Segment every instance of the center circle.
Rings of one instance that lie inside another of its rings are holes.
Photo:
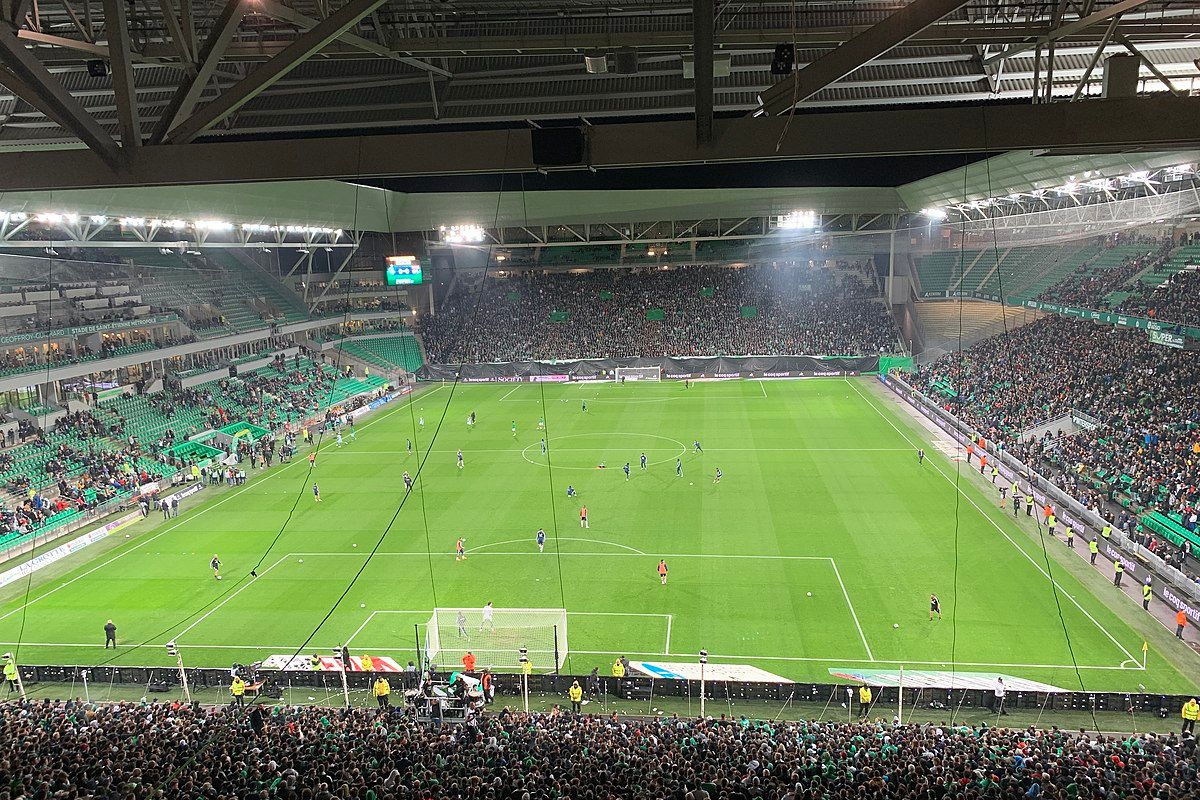
[[[609,468],[620,470],[627,460],[633,469],[639,466],[639,456],[641,452],[647,452],[647,467],[668,463],[687,454],[686,446],[680,441],[670,437],[654,434],[624,432],[571,434],[555,437],[548,442],[554,469],[595,470],[602,462]],[[522,456],[527,462],[539,466],[547,466],[547,457],[540,454],[540,444],[526,446],[522,451]],[[635,447],[612,443],[614,438],[653,440],[658,444],[650,447]],[[578,440],[596,439],[596,446],[580,446]],[[671,453],[663,458],[662,453]]]

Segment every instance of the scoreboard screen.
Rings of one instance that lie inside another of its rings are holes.
[[[414,256],[388,256],[386,260],[386,278],[388,286],[405,285],[417,285],[422,283],[423,279],[422,267]]]

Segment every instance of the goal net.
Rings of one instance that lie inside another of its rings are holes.
[[[658,367],[619,367],[615,369],[616,380],[620,381],[621,379],[632,381],[638,380],[645,381],[661,381],[661,369]]]
[[[506,669],[517,670],[521,668],[520,649],[526,648],[527,656],[535,671],[546,672],[562,667],[568,654],[567,637],[567,617],[565,609],[493,609],[489,622],[480,608],[437,608],[426,625],[424,649],[427,661],[436,664],[443,670],[453,670],[461,665],[463,657],[468,650],[475,656],[477,668]]]

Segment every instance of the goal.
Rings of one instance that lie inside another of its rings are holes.
[[[567,637],[567,615],[565,609],[515,608],[498,608],[493,610],[491,624],[485,624],[481,608],[437,608],[426,625],[424,648],[426,660],[445,670],[457,669],[466,651],[470,651],[475,657],[478,668],[505,669],[517,670],[521,668],[520,652],[523,647],[535,671],[544,672],[561,669],[568,654]],[[460,629],[460,613],[464,621]]]
[[[619,367],[615,369],[615,378],[619,381],[623,379],[631,381],[661,381],[662,370],[658,367]]]

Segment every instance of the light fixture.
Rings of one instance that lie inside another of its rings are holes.
[[[779,217],[778,222],[778,227],[783,230],[790,230],[811,229],[817,226],[816,212],[810,210],[796,210]]]
[[[485,231],[481,226],[472,224],[464,225],[440,226],[439,233],[442,241],[449,244],[464,244],[481,242],[485,237]]]
[[[940,221],[947,219],[947,213],[944,209],[933,207],[929,207],[922,209],[921,213],[932,220]]]

